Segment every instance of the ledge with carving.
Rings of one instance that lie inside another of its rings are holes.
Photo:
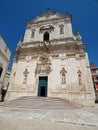
[[[21,54],[23,55],[19,55],[14,57],[14,61],[20,61],[18,60],[25,61],[31,61],[38,58],[38,57],[37,53],[36,55],[33,54],[29,55]],[[26,57],[30,56],[29,57],[29,58]]]
[[[79,57],[81,58],[83,58],[87,55],[83,52],[79,52]]]
[[[58,43],[63,42],[64,44],[68,44],[66,43],[71,44],[75,42],[78,44],[78,43],[77,39],[76,41],[74,37],[65,37],[67,38],[63,38],[51,39],[51,40],[47,42],[43,41],[34,41],[30,40],[32,41],[22,43],[21,48],[22,46],[22,48],[26,46],[27,47],[31,45],[34,46],[40,45],[46,43],[55,44],[56,42],[56,45],[58,41]]]
[[[40,46],[45,45],[43,44],[50,45],[60,45],[60,46],[64,44],[64,45],[69,46],[73,46],[71,47],[77,48],[77,47],[81,49],[85,49],[86,45],[85,47],[85,44],[77,44],[79,43],[75,40],[70,40],[69,43],[66,39],[68,38],[64,38],[60,39],[54,39],[47,42],[43,41],[42,42],[40,41],[33,41],[35,42],[31,41],[33,42],[24,43],[21,48],[30,47],[28,46],[33,47],[35,47],[39,45]],[[57,42],[58,42],[58,43],[57,44]]]
[[[45,53],[44,52],[49,54],[50,52],[50,54],[54,52],[55,53],[59,53],[64,51],[64,53],[69,53],[66,55],[70,56],[73,55],[71,56],[75,56],[75,53],[79,53],[79,56],[80,58],[85,57],[84,48],[85,50],[85,44],[82,44],[78,45],[78,44],[74,42],[75,43],[72,43],[68,44],[70,43],[66,44],[53,44],[55,45],[48,43],[50,44],[45,44],[43,41],[41,44],[34,46],[30,47],[32,46],[28,47],[26,47],[26,46],[22,48],[20,48],[14,52],[16,58],[17,57],[20,55],[22,56],[27,55],[28,52],[30,55],[33,54],[37,55],[41,53]]]
[[[77,59],[78,60],[84,59],[86,55],[85,52],[81,52],[73,51],[70,51],[66,52],[66,58],[72,58],[73,57]]]
[[[73,38],[75,37],[65,37],[67,38],[62,38],[52,39],[51,42],[57,42],[66,41],[66,42],[70,41],[71,42],[72,41],[73,42],[77,41]]]
[[[70,51],[66,53],[66,57],[75,57],[76,56],[76,52],[74,51]]]
[[[52,71],[51,70],[50,68],[46,69],[43,70],[41,69],[36,69],[35,71],[35,75],[40,74],[48,74]]]
[[[39,32],[42,33],[45,31],[50,31],[48,32],[54,31],[54,26],[52,25],[50,25],[47,27],[44,26],[40,27]]]

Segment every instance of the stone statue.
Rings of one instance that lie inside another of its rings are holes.
[[[82,85],[82,71],[81,73],[80,68],[77,73],[78,73],[78,75],[79,85]]]
[[[60,70],[61,78],[61,82],[62,84],[66,84],[66,74],[67,72],[64,67],[63,67],[61,71]]]
[[[60,25],[59,28],[60,26],[60,34],[64,34],[64,25]]]
[[[83,84],[82,83],[82,79],[80,73],[78,76],[79,81],[79,85]]]
[[[35,30],[33,29],[31,34],[31,38],[34,38]]]
[[[28,83],[27,82],[27,76],[29,73],[27,68],[26,67],[24,73],[23,71],[24,77],[23,85],[24,84]]]

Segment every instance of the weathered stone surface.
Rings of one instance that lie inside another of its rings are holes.
[[[11,106],[7,105],[6,107],[0,106],[0,129],[5,130],[28,130],[26,129],[33,130],[44,130],[42,129],[49,130],[66,130],[64,129],[71,130],[73,129],[78,130],[97,130],[98,128],[98,106],[96,103],[95,107],[91,107],[73,108],[70,104],[70,107],[67,107],[63,109],[56,109],[58,108],[53,109],[52,107],[49,109],[44,109],[40,108],[36,109],[34,107],[34,109],[20,108],[16,108],[15,103]],[[40,106],[42,102],[39,99],[39,101]],[[29,104],[30,103],[26,104],[29,105]]]
[[[58,97],[77,104],[82,105],[92,106],[94,105],[95,97],[90,68],[88,68],[89,64],[88,56],[86,52],[84,51],[85,45],[73,35],[71,23],[71,17],[67,17],[58,13],[49,12],[48,20],[46,20],[48,16],[44,14],[28,23],[27,26],[25,33],[24,40],[18,44],[15,54],[10,82],[10,84],[6,98],[6,100],[11,100],[19,97],[26,96],[37,96],[39,92],[39,81],[40,77],[47,77],[47,97]],[[24,70],[28,70],[28,74],[24,75]],[[33,36],[34,37],[31,37],[32,33],[32,30],[35,30]]]
[[[8,63],[9,65],[11,52],[9,49],[2,36],[0,34],[0,100],[2,100],[2,97],[1,92],[3,87],[7,88],[7,84],[5,82],[4,84],[4,80],[8,67]]]

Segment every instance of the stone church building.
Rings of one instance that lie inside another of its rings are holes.
[[[76,34],[73,34],[72,29],[72,15],[68,14],[69,13],[63,14],[58,13],[60,12],[52,11],[45,11],[47,12],[41,14],[34,19],[31,20],[27,22],[25,34],[23,40],[21,38],[18,44],[16,49],[12,68],[12,72],[10,82],[9,88],[7,93],[6,100],[10,100],[18,98],[24,96],[35,96],[52,97],[56,97],[64,99],[70,102],[83,105],[87,105],[91,106],[94,105],[95,97],[93,86],[90,69],[89,66],[89,62],[87,53],[85,51],[85,44],[82,43],[82,39],[78,30]]]

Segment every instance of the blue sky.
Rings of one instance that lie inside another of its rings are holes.
[[[14,51],[16,48],[16,46],[20,38],[20,36],[24,36],[26,22],[29,20],[34,18],[39,14],[46,11],[49,7],[51,11],[55,10],[63,14],[67,12],[68,12],[72,14],[72,22],[73,32],[75,32],[77,28],[78,29],[80,30],[80,33],[82,37],[83,41],[86,45],[86,50],[88,53],[90,62],[96,64],[94,65],[98,66],[98,25],[98,0],[0,0],[0,32],[2,35],[7,44],[11,51]],[[11,58],[11,62],[12,62],[12,56]],[[10,66],[11,68],[11,64],[10,63]]]

